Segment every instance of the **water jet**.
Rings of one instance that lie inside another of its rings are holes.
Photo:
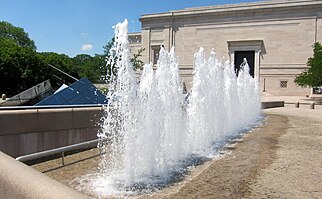
[[[87,185],[79,185],[79,190],[88,187],[101,196],[133,195],[155,191],[183,178],[188,172],[190,166],[196,165],[216,156],[227,141],[254,127],[259,122],[261,109],[258,79],[250,77],[248,64],[245,60],[237,76],[234,70],[234,65],[217,57],[213,49],[208,59],[202,47],[194,56],[193,85],[188,98],[185,99],[179,73],[179,59],[176,55],[174,46],[169,52],[161,47],[155,72],[151,64],[146,64],[139,79],[137,79],[130,61],[130,51],[127,33],[128,22],[126,21],[115,26],[115,42],[112,48],[113,56],[109,58],[110,63],[116,61],[114,65],[116,70],[110,70],[109,79],[108,104],[105,108],[105,116],[101,131],[97,134],[99,138],[110,139],[109,143],[101,143],[100,147],[107,152],[100,165],[100,173],[84,176]]]

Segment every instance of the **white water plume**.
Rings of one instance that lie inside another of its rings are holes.
[[[116,25],[115,32],[115,43],[112,49],[114,57],[110,58],[109,63],[115,62],[115,68],[109,75],[108,104],[105,108],[106,114],[103,127],[97,137],[108,138],[110,142],[101,144],[101,148],[107,152],[101,166],[101,173],[100,178],[95,180],[95,186],[101,191],[108,195],[115,195],[119,191],[125,191],[139,189],[147,189],[173,181],[173,177],[178,171],[182,172],[184,167],[189,166],[191,157],[202,157],[214,154],[213,146],[226,141],[243,130],[248,129],[257,122],[260,116],[260,102],[258,84],[258,80],[253,78],[249,74],[249,67],[245,60],[237,77],[233,65],[226,61],[220,61],[212,49],[208,60],[202,47],[194,56],[193,86],[188,97],[184,98],[182,85],[179,74],[179,62],[173,47],[169,53],[162,46],[155,71],[151,63],[145,65],[140,78],[137,78],[130,60],[130,49],[127,36],[127,20]]]

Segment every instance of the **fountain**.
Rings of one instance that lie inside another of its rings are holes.
[[[115,26],[115,41],[114,46],[111,50],[113,56],[109,58],[109,62],[113,64],[116,70],[110,70],[109,79],[108,104],[105,108],[105,116],[102,129],[98,134],[99,138],[109,139],[107,143],[101,142],[100,146],[106,153],[100,166],[101,173],[90,176],[90,186],[100,196],[112,196],[146,193],[162,188],[184,176],[189,166],[196,164],[205,158],[214,158],[218,153],[218,146],[222,146],[231,138],[250,129],[259,122],[260,114],[260,103],[258,81],[250,76],[247,61],[242,64],[240,73],[236,76],[233,65],[228,62],[220,61],[213,49],[208,60],[202,47],[194,56],[193,86],[188,97],[184,97],[182,84],[179,75],[179,62],[173,47],[169,53],[161,48],[156,70],[153,70],[152,64],[145,64],[140,80],[137,78],[130,61],[130,50],[127,35],[127,20]]]

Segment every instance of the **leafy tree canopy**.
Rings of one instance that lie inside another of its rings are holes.
[[[107,57],[111,55],[111,50],[114,44],[114,38],[109,41],[103,48],[104,50],[103,54],[92,56],[85,54],[81,54],[71,58],[64,54],[60,54],[53,52],[36,52],[36,46],[33,40],[32,41],[22,27],[16,27],[9,23],[4,21],[0,21],[0,78],[2,83],[0,85],[0,94],[5,93],[9,96],[16,94],[37,84],[48,79],[50,79],[53,86],[56,87],[64,83],[72,83],[74,80],[62,74],[49,66],[49,64],[54,66],[76,78],[85,77],[94,82],[100,79],[107,74],[111,72],[113,62],[107,65]],[[131,61],[135,70],[142,68],[143,62],[138,59],[144,49],[140,49],[136,55],[135,53]]]
[[[72,59],[68,56],[64,54],[60,54],[53,52],[40,52],[42,53],[38,53],[38,56],[42,61],[44,65],[44,68],[46,68],[50,76],[49,78],[54,87],[60,86],[62,84],[67,84],[67,85],[72,83],[76,80],[64,74],[63,74],[55,69],[49,66],[49,65],[53,66],[77,79],[80,77],[77,69],[74,64]]]
[[[101,72],[101,68],[104,64],[104,56],[100,55],[96,55],[93,57],[89,55],[85,54],[80,54],[72,58],[72,59],[74,67],[77,69],[79,76],[83,77],[87,77],[90,81],[94,82],[100,79],[102,73]]]
[[[105,65],[104,65],[102,74],[104,77],[105,75],[108,81],[111,76],[112,71],[112,69],[115,76],[117,72],[115,67],[116,61],[117,61],[113,50],[113,46],[115,42],[115,38],[113,37],[107,44],[103,46],[104,52],[103,56],[105,57]],[[141,48],[136,52],[138,53],[133,53],[133,55],[130,60],[133,66],[133,69],[136,70],[142,70],[144,63],[140,58],[142,56],[142,52],[146,49],[142,48]]]
[[[48,65],[49,64],[61,69],[62,70],[67,73],[71,73],[76,72],[76,68],[73,67],[73,63],[71,58],[68,56],[64,54],[60,54],[53,52],[42,52],[38,54],[40,55],[39,56],[44,63]]]
[[[138,49],[138,52],[133,54],[133,57],[131,58],[131,62],[133,66],[134,70],[142,70],[143,68],[144,63],[143,61],[139,59],[142,55],[141,53],[145,50],[145,48],[142,48]]]
[[[296,84],[303,87],[308,86],[312,87],[317,86],[322,86],[322,47],[320,43],[318,42],[313,45],[313,57],[310,57],[308,60],[307,64],[309,67],[308,69],[297,76],[294,81]]]
[[[104,51],[103,55],[108,56],[110,55],[110,51],[112,48],[115,42],[115,37],[113,37],[109,42],[108,40],[107,44],[103,46]]]
[[[42,62],[38,59],[37,54],[33,49],[19,46],[15,41],[8,39],[0,39],[0,78],[2,83],[0,85],[0,91],[9,95],[9,96],[20,92],[28,88],[41,82],[45,78],[46,74],[42,69]]]
[[[29,38],[28,33],[25,32],[23,28],[13,26],[13,25],[5,21],[0,21],[0,39],[9,39],[15,41],[18,46],[22,47],[26,47],[36,50],[36,46],[34,42],[34,41]]]

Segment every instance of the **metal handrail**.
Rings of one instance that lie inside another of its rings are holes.
[[[96,144],[100,141],[105,141],[105,139],[95,139],[97,140],[88,141],[76,144],[66,146],[53,149],[35,153],[22,156],[16,158],[16,160],[20,161],[21,162],[32,160],[57,154],[61,153],[62,161],[62,165],[65,166],[64,159],[64,153],[67,151],[75,150],[76,149],[85,148],[85,146],[94,146],[94,144]],[[100,152],[101,154],[101,151]]]
[[[102,107],[107,104],[82,104],[80,105],[50,105],[32,106],[16,106],[0,107],[0,111],[3,110],[18,110],[35,109],[49,109],[66,108],[83,108],[98,107]]]

